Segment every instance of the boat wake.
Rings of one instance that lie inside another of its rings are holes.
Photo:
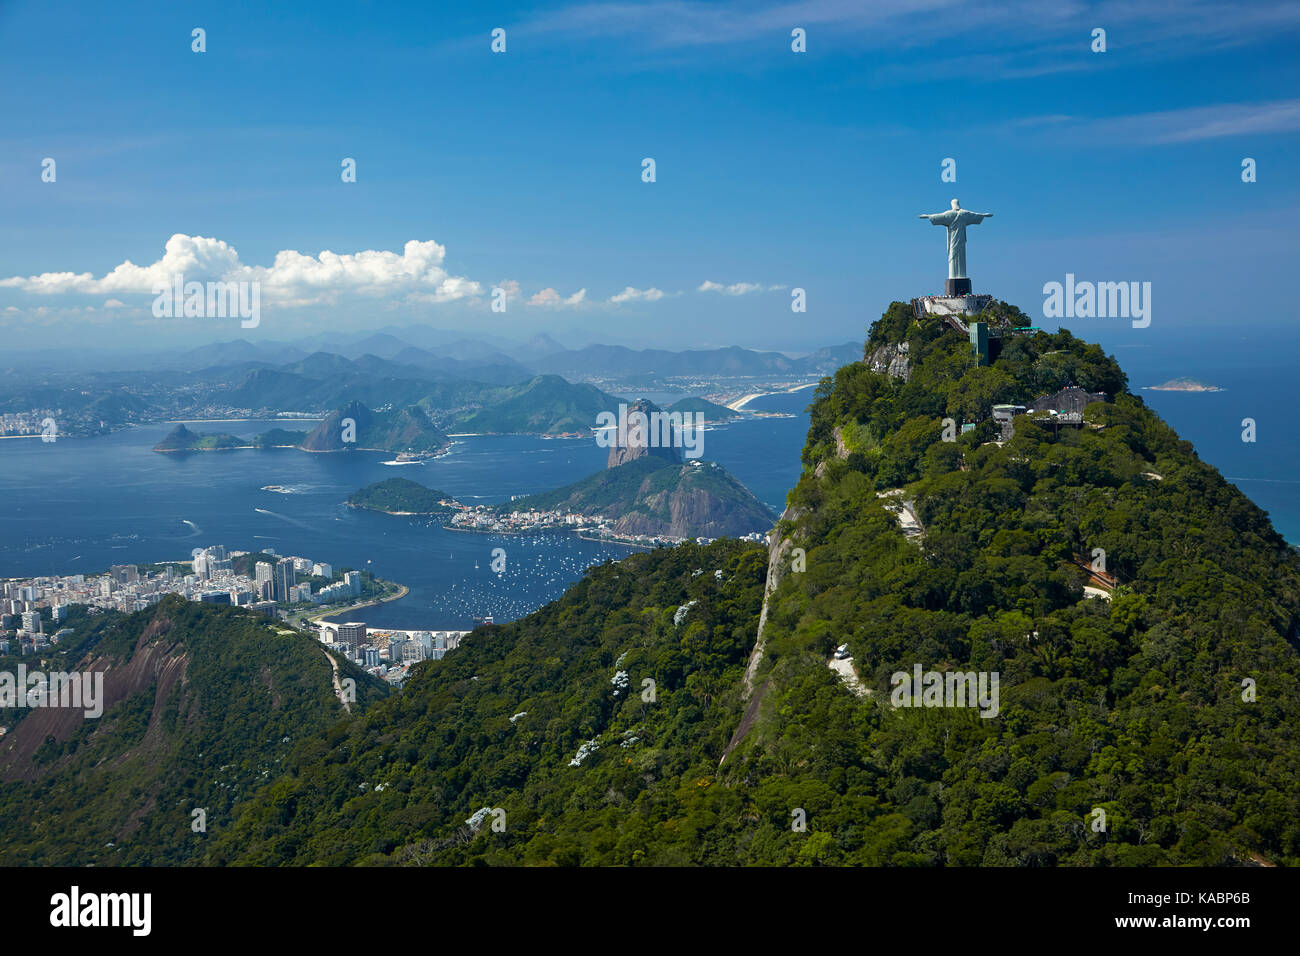
[[[311,526],[297,519],[264,509],[260,508],[253,508],[257,512],[266,515],[271,516],[308,530],[314,530]]]

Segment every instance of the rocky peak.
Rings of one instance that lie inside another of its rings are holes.
[[[676,463],[681,463],[680,438],[675,427],[659,421],[655,416],[663,412],[653,403],[642,398],[626,407],[626,413],[621,415],[613,437],[606,466],[611,469],[645,456],[652,456]]]

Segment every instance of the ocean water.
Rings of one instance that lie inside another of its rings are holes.
[[[1200,330],[1182,337],[1168,330],[1146,342],[1135,332],[1109,350],[1117,358],[1129,377],[1129,388],[1194,447],[1201,459],[1215,466],[1232,483],[1268,513],[1276,529],[1291,544],[1300,546],[1300,443],[1294,399],[1300,368],[1300,337],[1289,331],[1270,333],[1251,330],[1247,322],[1234,329]],[[1221,387],[1222,391],[1201,393],[1154,391],[1147,388],[1183,376]],[[1254,441],[1243,441],[1245,419],[1255,422]]]
[[[634,547],[585,540],[569,533],[494,536],[446,530],[429,521],[348,509],[343,501],[357,488],[394,476],[407,477],[471,503],[493,503],[562,486],[604,468],[608,451],[589,439],[545,439],[529,436],[482,436],[459,439],[448,456],[420,465],[383,465],[391,456],[374,453],[327,455],[280,449],[161,455],[150,450],[173,426],[159,423],[92,439],[0,439],[0,577],[100,572],[115,564],[186,560],[194,547],[220,544],[243,551],[266,547],[343,567],[361,567],[411,588],[408,597],[350,614],[376,627],[469,628],[473,616],[492,615],[498,622],[514,619],[556,598],[592,564],[627,556]],[[798,457],[807,427],[806,415],[787,419],[755,419],[706,431],[703,454],[732,471],[777,511],[799,472]],[[191,425],[196,430],[252,435],[267,429],[268,422]],[[766,410],[801,410],[810,392],[768,398]],[[506,549],[506,573],[491,572],[492,550]],[[282,486],[288,493],[261,490],[267,485]]]
[[[186,559],[194,547],[218,544],[243,551],[264,547],[341,566],[363,567],[411,588],[407,598],[349,614],[374,626],[413,628],[468,628],[474,615],[508,622],[556,598],[592,564],[623,557],[637,549],[560,534],[491,536],[445,530],[428,521],[357,511],[343,505],[352,490],[400,474],[471,503],[488,503],[555,488],[604,468],[607,452],[590,439],[545,439],[529,436],[482,436],[459,439],[448,456],[421,465],[387,466],[382,454],[320,455],[285,449],[160,456],[150,450],[173,426],[159,423],[92,439],[0,440],[0,577],[101,572],[111,565]],[[1300,545],[1300,447],[1289,397],[1300,361],[1300,346],[1276,344],[1261,356],[1252,340],[1231,336],[1216,347],[1140,342],[1109,347],[1129,373],[1130,387],[1228,478],[1265,510],[1287,540]],[[791,413],[791,418],[752,418],[706,430],[702,457],[721,463],[778,514],[798,476],[812,389],[755,399],[750,409]],[[1142,390],[1183,375],[1221,386],[1221,392],[1193,394]],[[200,425],[197,429],[251,435],[267,429],[267,421]],[[493,548],[506,549],[507,571],[499,576],[490,570]],[[1242,418],[1256,421],[1256,442],[1242,442]],[[288,493],[261,490],[267,485],[282,485]]]

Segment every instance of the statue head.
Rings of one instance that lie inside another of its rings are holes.
[[[960,208],[959,200],[955,198],[951,200],[951,209],[956,210]]]

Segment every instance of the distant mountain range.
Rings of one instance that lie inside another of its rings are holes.
[[[114,370],[115,357],[101,352],[102,362],[72,350],[42,359],[42,352],[23,353],[36,363],[0,369],[0,414],[59,409],[59,434],[73,437],[104,433],[127,425],[164,420],[274,417],[282,412],[321,415],[355,401],[377,411],[420,404],[434,425],[448,432],[573,434],[591,427],[596,412],[612,408],[620,401],[609,393],[633,394],[646,391],[733,392],[739,387],[806,383],[860,357],[860,347],[849,343],[797,357],[736,347],[678,352],[595,345],[573,350],[542,334],[521,347],[492,338],[475,340],[417,327],[348,338],[322,336],[293,343],[230,341],[184,351],[139,356],[128,371]],[[734,416],[709,403],[705,419],[716,422]]]
[[[826,373],[861,357],[861,346],[854,342],[827,348],[799,358],[791,358],[779,352],[760,352],[738,347],[674,352],[657,349],[634,350],[618,346],[594,345],[578,350],[568,350],[532,360],[529,365],[537,371],[559,374],[572,379],[581,379],[593,376],[616,378],[655,379],[694,377],[712,380],[720,378],[776,376],[795,377]]]
[[[357,363],[368,359],[372,370],[401,371],[404,378],[414,370],[439,379],[507,383],[542,373],[560,374],[575,381],[649,375],[661,378],[700,376],[710,378],[827,373],[859,356],[860,344],[848,342],[791,358],[782,352],[754,350],[737,346],[676,352],[662,349],[634,349],[619,345],[593,344],[571,349],[543,332],[522,343],[479,332],[468,338],[464,333],[423,326],[388,328],[362,334],[320,334],[292,341],[250,341],[243,338],[181,350],[119,353],[97,350],[59,349],[52,368],[117,372],[200,372],[240,368],[245,372],[257,367],[286,369],[321,352]],[[43,352],[35,351],[21,354],[41,365]],[[25,361],[13,371],[29,370],[31,362]],[[391,365],[377,367],[374,360]]]

